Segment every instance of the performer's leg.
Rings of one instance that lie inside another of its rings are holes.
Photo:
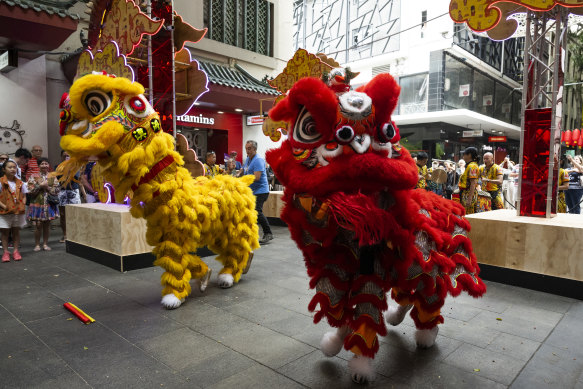
[[[344,347],[355,354],[353,358],[349,363],[353,381],[360,383],[374,380],[375,374],[372,361],[379,347],[378,335],[386,336],[386,329],[382,313],[387,307],[386,292],[383,288],[385,272],[376,256],[374,247],[361,248],[360,257],[360,275],[352,282],[353,288],[349,303],[353,310],[353,316],[349,323],[353,333],[346,338]]]
[[[320,303],[320,311],[316,313],[314,320],[317,323],[321,318],[325,316],[331,326],[336,327],[338,330],[328,332],[324,335],[321,341],[321,349],[324,354],[329,357],[336,355],[342,348],[345,338],[350,332],[347,322],[347,313],[345,308],[347,287],[342,289],[341,285],[347,285],[349,278],[347,272],[337,265],[329,264],[322,269],[322,274],[329,274],[320,278],[316,284],[316,294],[310,303],[309,308],[312,312],[315,308],[316,304]]]
[[[165,307],[170,309],[177,308],[191,292],[190,280],[192,275],[190,269],[194,267],[197,278],[202,277],[208,270],[207,266],[197,257],[191,255],[183,250],[181,246],[169,240],[165,240],[155,247],[153,251],[157,258],[153,264],[161,267],[166,271],[162,274],[161,282],[164,287],[162,292],[163,298],[162,303]]]
[[[401,323],[404,319],[406,315],[411,309],[413,305],[406,295],[407,294],[402,293],[398,288],[394,288],[392,292],[394,299],[398,304],[397,306],[389,305],[385,318],[388,324],[395,326]]]

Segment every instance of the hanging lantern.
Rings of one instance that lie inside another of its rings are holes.
[[[579,143],[579,141],[581,133],[579,129],[574,129],[572,133],[572,142],[573,146],[577,146]]]
[[[565,142],[565,131],[562,131],[561,133],[561,137],[560,142],[563,143]]]
[[[578,147],[581,149],[583,146],[583,131],[581,131],[580,138],[579,137]]]
[[[567,147],[570,146],[572,139],[572,131],[570,130],[566,130],[565,133],[564,140]]]

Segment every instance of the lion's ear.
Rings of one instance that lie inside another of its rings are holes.
[[[375,120],[379,123],[388,122],[392,113],[396,107],[401,88],[390,74],[379,74],[363,87],[358,88],[358,91],[365,93],[371,98],[376,111],[375,116],[376,114]]]

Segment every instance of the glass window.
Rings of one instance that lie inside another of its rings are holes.
[[[522,94],[518,92],[514,91],[512,94],[512,111],[511,124],[518,126],[522,125],[521,124]]]
[[[496,83],[496,90],[494,104],[494,117],[499,120],[509,123],[511,122],[512,104],[512,90],[500,83]]]
[[[427,112],[427,101],[428,77],[428,73],[401,77],[399,79],[399,83],[401,87],[400,100],[400,105],[399,114],[409,114],[423,112]]]
[[[472,82],[472,69],[456,59],[446,54],[445,67],[444,94],[444,104],[446,109],[470,109],[471,104]]]
[[[492,117],[494,110],[494,98],[495,84],[494,80],[476,71],[474,74],[474,82],[472,90],[472,111]]]

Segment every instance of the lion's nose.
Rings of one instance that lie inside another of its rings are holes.
[[[361,95],[358,95],[354,96],[349,96],[349,98],[347,100],[348,104],[358,109],[361,109],[364,104],[364,100]]]

